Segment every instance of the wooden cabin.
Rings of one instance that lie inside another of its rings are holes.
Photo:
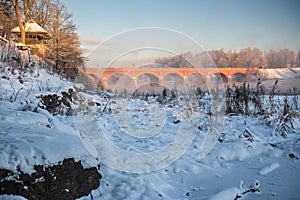
[[[44,57],[48,49],[48,42],[51,38],[51,35],[43,28],[39,25],[33,20],[31,20],[26,23],[24,27],[25,29],[25,35],[26,45],[21,43],[20,42],[21,35],[20,32],[20,28],[18,27],[12,28],[11,33],[16,36],[17,36],[17,47],[20,49],[27,49],[29,47],[32,53]],[[27,48],[23,48],[26,47],[28,47]]]

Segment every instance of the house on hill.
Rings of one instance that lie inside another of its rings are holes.
[[[16,27],[11,30],[11,33],[16,36],[17,36],[16,41],[20,43],[17,43],[17,47],[20,49],[26,49],[29,47],[32,53],[44,57],[44,56],[48,49],[48,42],[51,38],[51,36],[49,32],[48,32],[34,21],[35,20],[30,20],[24,25],[25,31],[26,45],[21,43],[20,42],[21,35],[20,32],[20,28]]]

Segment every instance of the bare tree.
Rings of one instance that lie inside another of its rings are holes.
[[[26,19],[27,15],[30,10],[31,7],[35,1],[36,0],[10,0],[11,3],[14,9],[16,18],[17,20],[20,31],[21,42],[24,44],[26,44],[25,27]]]
[[[263,53],[259,48],[253,48],[248,47],[240,50],[239,52],[228,50],[230,51],[225,52],[223,48],[218,50],[214,50],[198,53],[194,55],[190,53],[182,54],[184,58],[188,57],[193,60],[200,66],[210,67],[214,66],[211,61],[207,57],[209,56],[215,64],[216,66],[221,68],[230,67],[256,68],[263,66],[269,68],[275,68],[292,67],[295,65],[300,66],[300,49],[295,59],[295,52],[286,48],[276,51],[272,49],[268,51]],[[180,55],[168,57],[158,59],[154,62],[166,65],[170,67],[181,67],[188,66],[186,63],[182,62]]]
[[[255,49],[252,49],[252,67],[258,67],[263,66],[264,62],[263,64],[263,58],[261,50],[257,48],[253,48]]]
[[[237,62],[236,64],[236,59],[237,55],[236,51],[233,51],[229,50],[226,54],[228,59],[229,67],[238,67]]]
[[[265,58],[267,65],[270,68],[279,68],[292,67],[295,63],[295,52],[286,48],[278,51],[272,50],[266,53]]]
[[[13,15],[14,17],[14,10],[12,6],[11,5],[10,0],[0,0],[0,35],[6,38],[8,38],[10,37],[10,33],[11,29],[15,27],[16,25],[15,21]]]
[[[269,68],[277,68],[278,66],[277,56],[276,53],[277,55],[276,51],[271,49],[267,54],[266,56],[267,62]]]
[[[297,67],[300,67],[300,50],[298,50],[297,57],[296,56],[296,61],[295,62]]]
[[[237,56],[236,61],[238,67],[247,67],[247,63],[248,59],[247,57],[247,53],[246,49],[242,49],[242,51],[241,49]]]
[[[47,30],[49,30],[51,29],[50,24],[52,8],[51,10],[51,4],[53,4],[53,1],[51,0],[36,0],[32,5],[32,6],[28,14],[27,18],[32,19],[33,19],[41,26]]]
[[[76,32],[76,27],[73,23],[71,19],[72,19],[72,15],[67,11],[67,7],[58,0],[53,0],[50,5],[50,17],[47,22],[49,30],[53,37],[50,44],[50,53],[48,57],[55,62],[55,69],[59,72],[63,72],[68,74],[70,71],[74,71],[72,75],[70,74],[68,75],[74,76],[74,73],[77,73],[76,69],[85,62],[82,56],[82,50],[80,47],[79,37]]]

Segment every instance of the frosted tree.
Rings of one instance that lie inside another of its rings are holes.
[[[72,19],[72,15],[67,10],[66,6],[58,0],[52,2],[51,7],[51,17],[48,22],[50,30],[49,30],[53,38],[50,44],[50,51],[49,58],[55,62],[55,69],[59,72],[64,72],[73,77],[76,72],[77,67],[83,64],[84,61],[82,56],[82,50],[80,47],[79,37],[76,32],[76,27],[74,23],[73,25]],[[68,73],[74,70],[76,71],[71,74]]]
[[[251,67],[256,67],[263,66],[263,59],[261,50],[258,48],[253,48],[252,51],[252,62],[253,66]]]
[[[80,47],[79,37],[76,31],[76,25],[72,21],[72,14],[68,12],[67,7],[58,0],[38,0],[32,5],[32,9],[29,13],[28,16],[35,19],[35,21],[47,30],[51,34],[52,38],[49,42],[49,52],[46,58],[53,61],[54,65],[54,68],[57,72],[66,74],[72,78],[76,76],[78,67],[82,65],[84,61],[82,54],[82,50]]]
[[[279,68],[292,67],[295,63],[295,52],[286,48],[278,51],[272,50],[266,53],[265,58],[266,63],[269,68]]]
[[[277,58],[276,51],[274,50],[270,50],[267,52],[265,52],[265,61],[267,65],[267,67],[272,68],[276,68],[278,67],[277,64],[278,63]]]
[[[230,67],[256,68],[263,66],[269,68],[277,68],[299,66],[300,64],[300,50],[298,53],[296,58],[295,52],[286,48],[276,51],[272,49],[263,53],[259,48],[249,48],[244,48],[239,51],[232,51],[230,50],[226,52],[223,48],[217,50],[205,51],[194,55],[189,52],[184,54],[173,56],[161,58],[158,59],[154,62],[161,64],[171,67],[191,67],[188,63],[182,61],[182,57],[185,58],[187,57],[192,60],[199,66],[210,67],[215,67],[211,65],[211,60],[207,58],[210,57],[217,67],[223,68]]]
[[[300,51],[299,49],[297,54],[296,61],[296,66],[299,67],[300,67]]]

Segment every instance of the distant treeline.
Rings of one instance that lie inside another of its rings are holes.
[[[185,53],[180,55],[160,58],[156,59],[155,62],[157,64],[163,65],[167,67],[177,68],[186,67],[191,67],[194,65],[206,67],[217,67],[221,68],[225,67],[238,68],[236,67],[251,68],[277,68],[296,67],[300,67],[300,49],[297,54],[293,51],[286,48],[278,51],[274,50],[271,50],[263,52],[258,48],[245,48],[238,51],[224,51],[224,49],[217,50],[207,51],[200,53],[194,54],[190,52]]]

